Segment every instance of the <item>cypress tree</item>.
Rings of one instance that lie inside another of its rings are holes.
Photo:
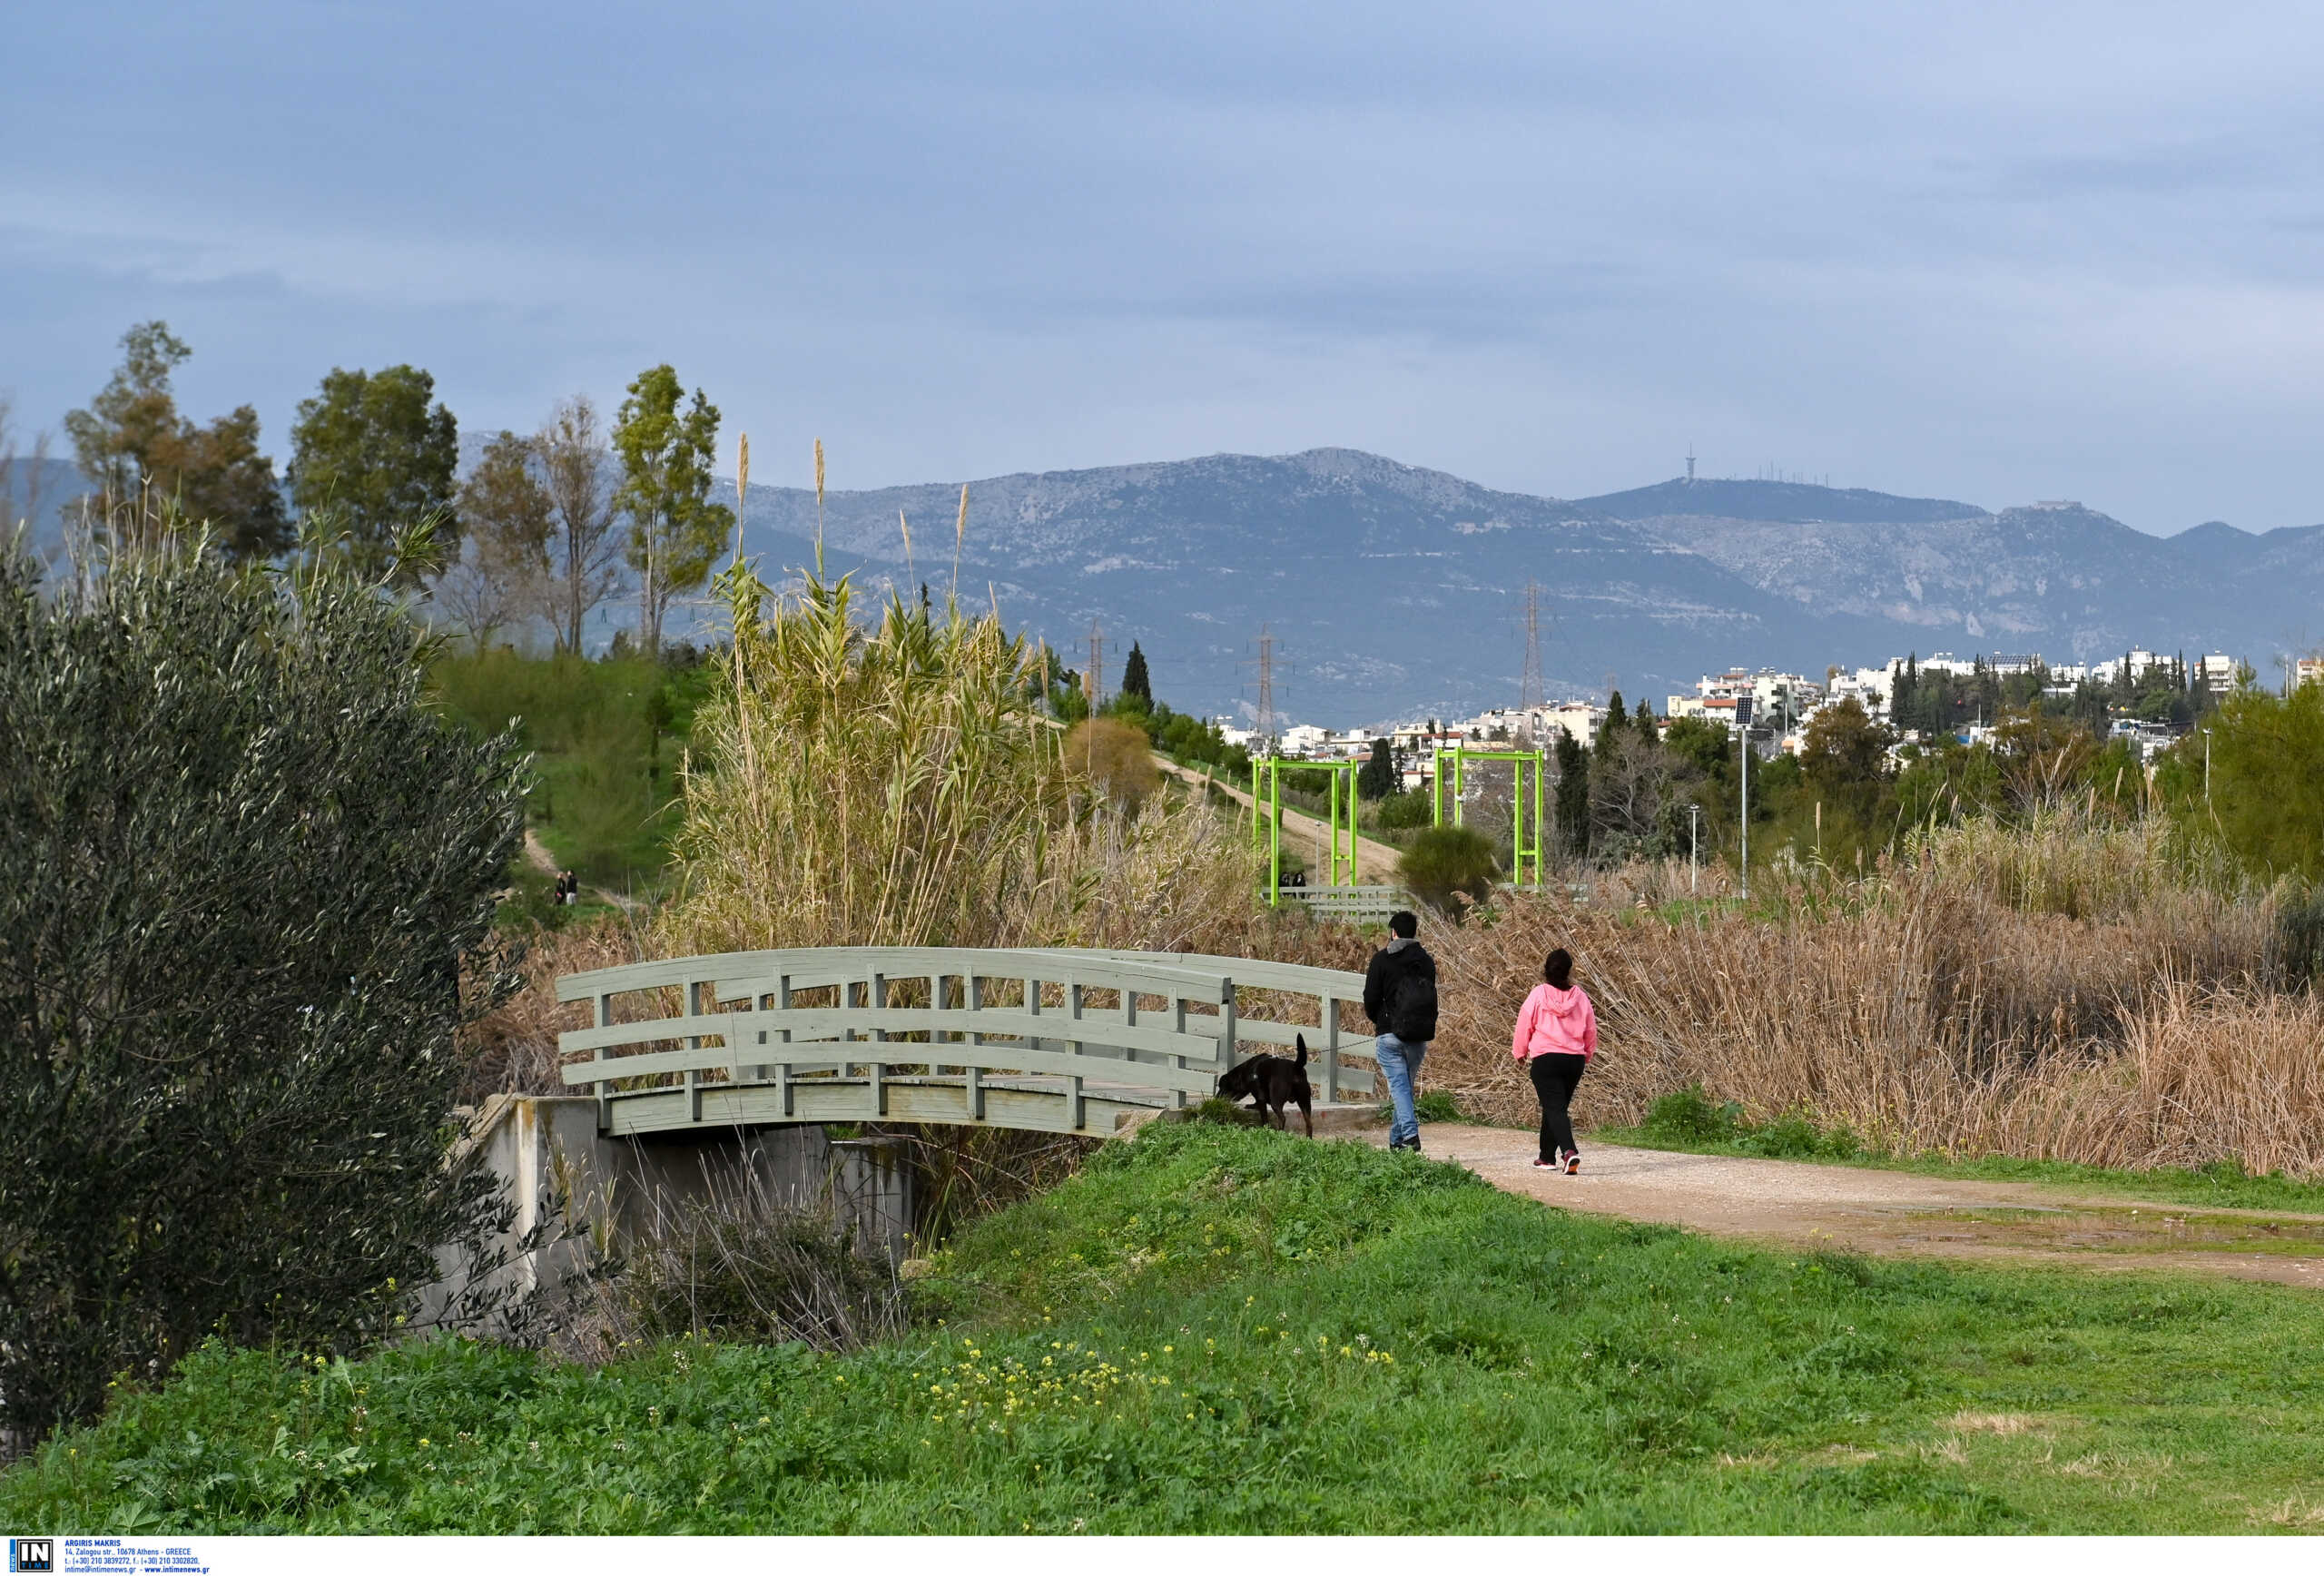
[[[1356,784],[1359,797],[1369,800],[1381,800],[1396,792],[1398,781],[1393,759],[1391,741],[1384,738],[1374,738],[1371,743],[1370,755],[1359,772]]]
[[[1629,722],[1623,699],[1618,688],[1610,691],[1606,715],[1600,730],[1598,744],[1602,747],[1609,740],[1620,733]]]
[[[1147,665],[1139,644],[1134,641],[1132,650],[1126,662],[1120,690],[1125,696],[1133,695],[1151,705],[1152,696]]]
[[[1555,806],[1561,839],[1568,853],[1581,856],[1588,853],[1590,832],[1588,754],[1570,731],[1560,728],[1554,751],[1558,774],[1555,795]]]

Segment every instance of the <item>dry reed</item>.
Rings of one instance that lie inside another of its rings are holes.
[[[2324,1168],[2324,1005],[2279,990],[2274,896],[2184,885],[2155,830],[2036,827],[2015,847],[2005,832],[1923,842],[1910,863],[1860,882],[1794,884],[1749,915],[1728,906],[1646,910],[1634,896],[1670,885],[1669,872],[1632,871],[1580,903],[1563,896],[1510,895],[1465,927],[1436,932],[1445,1012],[1428,1080],[1488,1119],[1530,1122],[1534,1101],[1509,1050],[1510,1026],[1550,947],[1568,946],[1601,1015],[1601,1052],[1576,1102],[1584,1123],[1636,1122],[1657,1096],[1693,1084],[1762,1119],[1794,1110],[1897,1150],[2005,1154],[2113,1166],[2237,1164],[2311,1177]]]

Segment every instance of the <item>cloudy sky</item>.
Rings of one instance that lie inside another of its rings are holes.
[[[1988,504],[2070,496],[2156,532],[2217,517],[2253,529],[2324,520],[2314,448],[2324,422],[2324,100],[2313,86],[2324,15],[2300,5],[1715,4],[940,5],[250,5],[80,4],[15,10],[0,112],[0,389],[14,389],[20,425],[53,424],[103,383],[128,322],[162,316],[195,348],[180,395],[197,418],[252,400],[278,455],[294,406],[330,366],[427,366],[467,429],[530,426],[576,389],[610,402],[641,367],[667,359],[753,437],[754,480],[804,481],[818,435],[843,487],[1339,443],[1512,488],[1575,497],[1673,476],[1691,444],[1706,475],[1783,473]]]

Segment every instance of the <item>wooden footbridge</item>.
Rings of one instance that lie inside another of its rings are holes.
[[[595,1091],[603,1134],[783,1124],[882,1121],[968,1124],[1106,1135],[1128,1117],[1199,1102],[1230,1066],[1262,1050],[1289,1053],[1296,1036],[1306,1036],[1316,1099],[1324,1106],[1374,1094],[1373,1037],[1342,1028],[1346,1003],[1361,1003],[1363,976],[1347,971],[1208,955],[1060,949],[837,948],[751,951],[642,962],[561,977],[559,1000],[591,1003],[593,1026],[560,1035],[561,1052],[590,1056],[563,1068],[566,1085]]]

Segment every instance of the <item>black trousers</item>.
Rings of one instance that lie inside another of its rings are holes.
[[[1588,1059],[1579,1054],[1551,1054],[1537,1055],[1529,1060],[1528,1069],[1541,1104],[1541,1117],[1540,1159],[1552,1161],[1560,1150],[1577,1151],[1569,1112],[1570,1100],[1587,1068]]]

